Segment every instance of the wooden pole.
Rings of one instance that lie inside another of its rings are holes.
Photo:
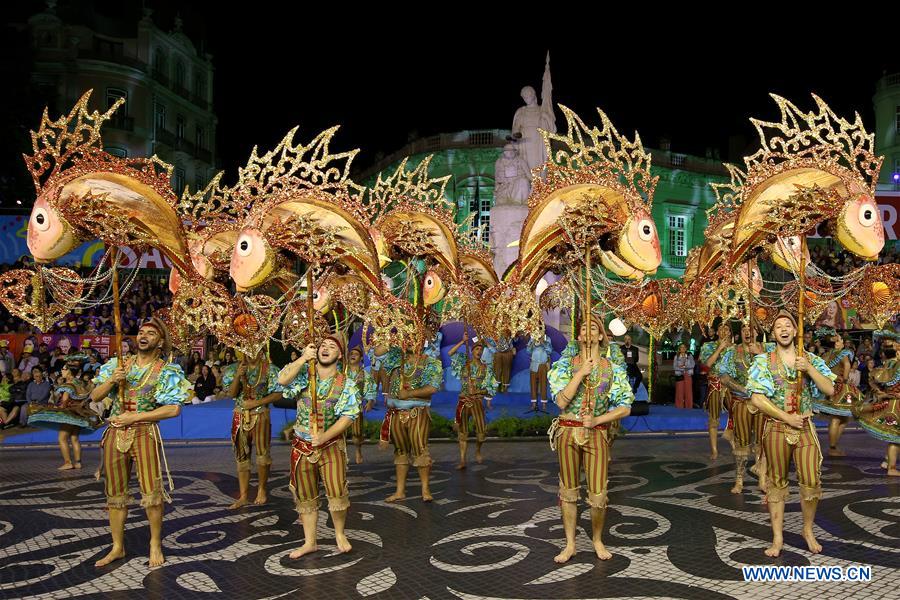
[[[310,430],[314,434],[318,433],[317,381],[316,378],[316,360],[314,357],[309,363],[309,385],[311,404]],[[312,264],[308,264],[306,273],[307,285],[307,309],[309,340],[314,340],[313,289],[313,268]]]
[[[110,254],[112,273],[113,310],[115,339],[117,363],[117,367],[124,367],[122,352],[122,326],[120,310],[120,300],[118,276],[118,259],[119,251],[117,247],[112,247]],[[118,397],[120,405],[124,410],[125,398],[125,385],[118,385]]]

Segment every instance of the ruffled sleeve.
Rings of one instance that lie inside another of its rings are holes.
[[[770,399],[774,398],[776,394],[774,379],[768,364],[768,354],[755,355],[750,368],[746,387],[748,394],[759,394],[765,396]]]
[[[347,377],[344,386],[340,396],[334,406],[334,413],[336,418],[347,417],[354,420],[360,415],[360,393],[355,379]]]
[[[292,399],[299,397],[303,391],[309,386],[309,379],[308,366],[304,365],[301,370],[294,379],[287,386],[282,386],[283,398]]]
[[[626,406],[631,406],[635,398],[627,377],[627,372],[624,366],[612,362],[612,383],[608,399],[609,410]]]
[[[186,379],[180,366],[174,363],[169,363],[164,366],[160,372],[159,381],[155,390],[155,402],[159,405],[179,405],[184,404],[189,401],[190,393],[193,388],[192,384]]]
[[[548,373],[548,380],[550,391],[554,397],[566,387],[572,378],[573,372],[572,355],[564,353],[551,367]]]

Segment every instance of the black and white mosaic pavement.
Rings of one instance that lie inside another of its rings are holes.
[[[897,598],[900,576],[900,481],[888,481],[879,466],[885,446],[860,433],[845,435],[849,458],[826,459],[823,468],[825,496],[819,507],[816,531],[824,552],[816,557],[805,551],[795,482],[785,518],[785,550],[778,560],[763,556],[770,537],[767,511],[750,478],[742,496],[730,495],[732,465],[723,441],[719,460],[709,464],[704,438],[623,438],[615,445],[605,542],[615,557],[604,563],[591,554],[589,513],[585,510],[580,519],[579,553],[565,566],[551,560],[565,542],[556,502],[557,466],[546,442],[489,443],[486,448],[489,460],[462,473],[454,471],[455,444],[434,444],[433,504],[422,504],[416,479],[411,477],[410,498],[394,506],[383,501],[394,485],[389,453],[366,446],[367,464],[351,467],[350,554],[336,555],[330,521],[320,512],[318,553],[293,561],[286,556],[303,541],[287,488],[288,446],[275,446],[269,505],[234,511],[226,509],[237,487],[229,446],[169,446],[168,454],[176,485],[175,502],[167,508],[164,526],[165,566],[149,571],[147,565],[148,526],[142,511],[134,501],[126,530],[127,559],[98,570],[92,564],[108,550],[109,538],[101,484],[92,478],[99,451],[88,450],[83,472],[57,472],[58,452],[47,449],[3,450],[0,460],[0,598],[132,598],[136,597],[273,599],[302,597],[329,600],[349,598],[473,599],[574,598]],[[744,583],[740,568],[746,565],[854,566],[872,564],[871,583]]]

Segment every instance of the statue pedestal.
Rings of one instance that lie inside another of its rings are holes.
[[[490,242],[494,255],[494,268],[501,280],[504,274],[511,264],[517,260],[519,251],[519,246],[507,247],[510,243],[519,239],[524,221],[528,213],[528,207],[524,205],[510,204],[503,204],[492,207],[490,214]]]
[[[507,247],[510,243],[519,239],[524,221],[528,213],[528,206],[512,204],[501,204],[493,207],[490,214],[491,234],[491,247],[494,253],[494,269],[501,278],[510,265],[518,259],[519,246]],[[564,335],[571,336],[569,320],[557,310],[542,313],[545,324],[560,330]],[[548,285],[556,282],[559,278],[552,274],[546,274]]]

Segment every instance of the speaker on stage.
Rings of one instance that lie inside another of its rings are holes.
[[[649,402],[645,401],[636,401],[632,403],[630,416],[646,416],[650,413]]]

